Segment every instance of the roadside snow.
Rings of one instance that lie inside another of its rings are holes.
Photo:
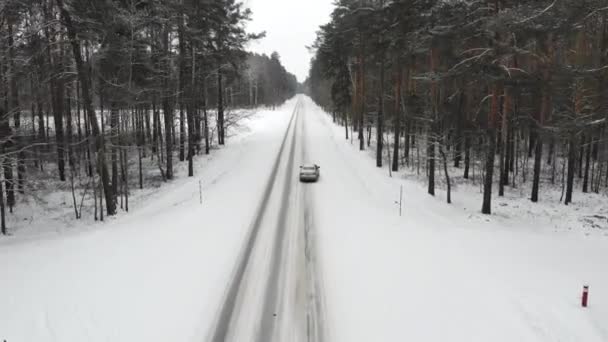
[[[42,170],[31,168],[27,171],[32,174],[25,180],[25,195],[17,195],[17,204],[12,212],[6,214],[8,237],[0,236],[0,244],[12,239],[21,241],[27,238],[38,239],[44,236],[48,238],[55,235],[76,234],[89,230],[97,229],[105,223],[94,221],[94,197],[89,178],[83,167],[73,175],[68,170],[67,181],[59,181],[55,165],[45,163]],[[174,180],[169,183],[164,182],[159,171],[157,158],[149,150],[142,160],[143,190],[138,188],[138,152],[133,148],[128,151],[129,211],[136,211],[142,206],[146,206],[151,203],[150,198],[154,198],[172,193],[184,194],[183,190],[178,186],[188,182],[187,173],[187,162],[178,162],[176,152],[174,156]],[[251,135],[259,124],[265,122],[259,120],[259,115],[269,111],[262,109],[230,109],[226,111],[227,122],[226,133],[229,146],[235,144]],[[195,170],[205,167],[205,183],[210,183],[221,174],[206,169],[211,168],[223,168],[224,164],[215,165],[214,161],[219,147],[215,144],[216,136],[215,120],[210,120],[210,132],[211,154],[207,155],[202,154],[194,157]],[[72,175],[74,179],[76,201],[81,213],[81,219],[76,221],[71,188],[71,179]],[[105,220],[116,220],[126,214],[120,199],[118,214]],[[198,185],[191,187],[191,196],[182,200],[198,198]],[[215,114],[211,109],[208,113],[212,118]]]
[[[272,160],[277,152],[295,102],[291,100],[277,111],[262,111],[246,123],[250,131],[246,136],[232,138],[226,147],[197,166],[196,178],[181,178],[148,195],[146,202],[133,208],[132,212],[93,229],[76,226],[67,233],[36,236],[29,234],[0,239],[0,340],[15,341],[202,341],[215,315],[257,203]],[[203,183],[203,205],[199,205],[199,178]]]
[[[586,341],[608,341],[608,240],[603,229],[585,228],[572,212],[565,214],[552,204],[533,207],[524,200],[507,198],[496,201],[495,216],[478,215],[479,193],[457,188],[454,205],[445,205],[443,196],[429,197],[419,183],[374,167],[367,153],[362,153],[342,138],[343,129],[332,124],[329,116],[307,98],[302,100],[306,158],[322,166],[320,182],[309,186],[320,282],[326,342],[406,341]],[[154,192],[144,193],[131,213],[91,228],[76,225],[66,233],[59,223],[45,235],[36,235],[36,219],[26,233],[0,239],[0,341],[203,341],[213,322],[265,184],[295,103],[293,99],[278,111],[262,111],[244,125],[251,130],[230,140],[228,146],[197,164],[196,178],[180,178]],[[605,198],[589,196],[583,210],[604,213],[608,205]],[[590,285],[590,308],[580,308],[580,293],[584,284]],[[403,217],[398,215],[399,186],[404,185]],[[199,204],[199,179],[203,180],[203,205]]]
[[[454,195],[455,203],[448,206],[441,194],[436,197],[428,196],[419,183],[395,175],[389,179],[387,168],[377,169],[367,153],[361,153],[343,137],[344,129],[331,123],[331,118],[309,99],[305,106],[307,111],[308,153],[322,168],[321,181],[314,186],[315,220],[317,227],[328,331],[328,342],[377,341],[608,341],[608,239],[602,231],[591,234],[577,226],[570,230],[563,225],[529,208],[530,204],[519,201],[520,208],[501,206],[499,200],[495,215],[488,217],[476,214],[480,201],[477,193],[462,191]],[[590,285],[590,308],[580,308],[580,295],[584,284]],[[399,188],[404,185],[403,218],[398,213]],[[608,208],[607,198],[593,197],[595,208]],[[566,225],[575,225],[576,221],[570,220]]]

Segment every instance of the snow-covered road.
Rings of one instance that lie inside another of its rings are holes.
[[[257,341],[261,342],[280,341],[323,341],[321,299],[316,275],[313,214],[313,208],[309,194],[309,185],[298,182],[298,166],[307,161],[305,123],[306,117],[304,96],[298,98],[280,149],[272,166],[254,219],[238,260],[213,329],[208,339],[215,342],[226,341]]]

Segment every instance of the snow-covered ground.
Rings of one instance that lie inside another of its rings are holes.
[[[30,166],[25,183],[25,195],[16,194],[17,203],[13,211],[6,217],[8,234],[19,240],[27,238],[39,238],[43,235],[50,236],[96,229],[104,223],[94,221],[94,195],[91,185],[91,180],[86,173],[84,166],[80,167],[74,175],[69,167],[66,171],[67,180],[63,182],[59,180],[57,168],[54,160],[50,163],[45,163],[42,170]],[[148,150],[142,160],[143,189],[139,189],[139,166],[137,149],[128,149],[129,210],[136,210],[141,206],[147,205],[149,201],[160,193],[164,194],[168,189],[161,175],[157,160],[158,156],[154,155]],[[226,129],[227,139],[232,144],[246,138],[254,133],[260,115],[268,111],[265,109],[226,108]],[[199,178],[199,169],[215,163],[216,152],[219,148],[216,144],[216,120],[210,120],[210,144],[211,154],[194,156],[195,176]],[[184,182],[188,171],[186,162],[179,162],[177,153],[174,153],[174,181],[170,183],[169,189]],[[81,219],[76,221],[71,186],[72,175],[74,179],[75,196]],[[120,198],[117,216],[104,219],[114,220],[125,214],[123,199]],[[43,153],[43,158],[53,158],[54,147]],[[215,111],[209,110],[209,117],[215,117]],[[192,198],[199,197],[193,191]],[[104,121],[109,123],[109,116]],[[176,111],[175,118],[180,115]]]
[[[360,152],[343,137],[344,129],[331,123],[331,118],[312,102],[307,101],[308,151],[322,165],[322,178],[314,192],[314,200],[327,319],[328,342],[374,341],[608,341],[608,238],[604,231],[580,229],[575,221],[551,222],[550,215],[542,215],[543,210],[533,210],[525,200],[515,200],[521,207],[496,205],[494,216],[479,215],[480,195],[473,191],[456,191],[454,205],[447,205],[443,196],[429,197],[421,184],[398,175],[388,178],[388,169],[377,169],[367,153]],[[584,284],[590,285],[590,307],[580,308],[581,291]],[[397,202],[401,184],[404,188],[403,216],[399,217]],[[593,204],[595,208],[607,208],[608,200],[598,196]],[[554,229],[569,226],[574,229]]]
[[[144,195],[148,198],[132,209],[131,213],[91,229],[83,222],[82,226],[75,225],[67,231],[36,226],[36,220],[32,221],[31,232],[0,239],[0,340],[13,341],[202,341],[215,314],[256,206],[263,183],[259,180],[268,178],[270,166],[277,152],[295,102],[290,101],[277,111],[262,111],[245,123],[246,131],[230,140],[226,148],[216,152],[211,159],[202,159],[197,166],[195,179],[182,178],[165,185],[158,191]],[[199,180],[203,180],[203,206],[199,202]],[[35,231],[46,231],[44,235],[36,235]]]
[[[550,215],[551,204],[540,204],[539,209],[514,196],[496,201],[494,216],[479,215],[480,194],[463,187],[456,189],[452,206],[445,204],[443,196],[429,197],[419,182],[398,174],[388,177],[387,168],[376,169],[368,153],[361,153],[343,137],[343,129],[331,123],[331,118],[308,98],[299,98],[301,127],[296,146],[303,142],[304,159],[321,165],[321,181],[306,186],[310,231],[314,256],[317,274],[313,275],[318,297],[323,342],[412,341],[608,341],[608,237],[602,229],[582,229],[572,213]],[[251,131],[231,139],[227,147],[197,165],[197,178],[180,178],[150,194],[129,213],[92,229],[78,228],[42,236],[17,234],[0,240],[0,341],[204,341],[211,331],[259,203],[297,98],[276,111],[263,111],[245,124]],[[585,211],[606,210],[606,198],[592,196]],[[590,307],[580,308],[580,294],[584,284],[590,285]],[[403,217],[398,214],[399,186],[404,188]],[[269,275],[251,271],[253,282],[264,281]],[[203,179],[203,205],[199,204],[199,179]],[[278,288],[279,295],[298,293],[292,289]],[[276,281],[282,286],[299,286],[300,282]],[[283,186],[286,177],[280,175],[275,186]],[[289,238],[285,249],[298,244]],[[290,274],[298,268],[293,267],[280,274]],[[272,242],[272,233],[261,237]]]

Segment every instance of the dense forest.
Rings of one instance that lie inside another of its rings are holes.
[[[471,178],[477,164],[483,193],[482,213],[492,213],[492,190],[496,185],[499,196],[503,196],[506,188],[530,184],[529,197],[532,202],[542,201],[543,186],[561,186],[563,204],[567,205],[574,200],[576,191],[600,193],[608,188],[608,3],[603,0],[338,0],[329,23],[321,27],[313,48],[315,54],[306,85],[313,99],[332,113],[334,120],[344,125],[346,139],[357,139],[361,150],[375,146],[377,167],[388,161],[391,172],[409,167],[426,173],[429,194],[435,195],[438,173],[446,181],[447,201],[451,201],[450,172],[456,170],[466,179]]]
[[[194,176],[193,158],[198,154],[209,154],[214,144],[223,145],[230,129],[238,120],[238,108],[266,105],[274,106],[293,96],[298,86],[295,76],[287,73],[276,53],[269,56],[247,53],[244,48],[249,41],[262,38],[265,33],[251,34],[245,30],[252,13],[240,1],[146,0],[5,0],[0,3],[0,159],[2,163],[0,194],[2,233],[6,233],[5,216],[19,203],[19,198],[34,196],[41,183],[59,181],[71,190],[75,217],[80,218],[83,206],[94,207],[95,220],[117,213],[118,207],[128,211],[129,189],[144,187],[147,168],[166,181],[174,177],[175,162],[188,162],[188,176]]]

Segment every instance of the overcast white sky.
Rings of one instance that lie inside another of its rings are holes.
[[[282,63],[288,71],[296,75],[299,81],[303,82],[308,75],[311,54],[305,48],[313,43],[319,26],[328,22],[333,6],[333,0],[244,0],[245,4],[253,11],[253,21],[247,26],[250,32],[266,31],[266,37],[258,42],[250,43],[249,51],[270,55],[273,51],[277,51],[281,57]]]

